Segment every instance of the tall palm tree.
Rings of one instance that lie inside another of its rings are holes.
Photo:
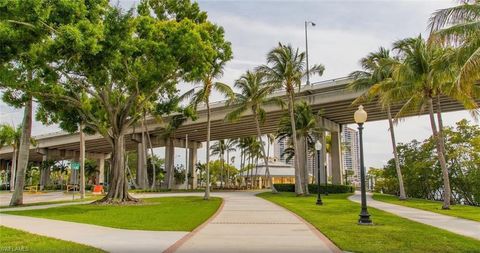
[[[389,95],[389,89],[396,84],[392,79],[393,63],[396,63],[396,59],[393,59],[390,55],[390,50],[380,47],[378,51],[370,53],[370,54],[360,60],[361,66],[365,70],[352,72],[350,75],[354,80],[349,86],[349,88],[358,91],[365,91],[363,95],[356,99],[352,104],[358,104],[364,102],[370,101],[377,98],[382,107],[386,108],[393,152],[400,192],[399,199],[404,201],[406,197],[402,174],[396,145],[393,119],[391,111],[391,104],[395,102],[393,97]]]
[[[307,158],[310,151],[313,151],[315,141],[322,132],[322,128],[318,127],[317,122],[317,118],[306,101],[301,101],[295,105],[295,127],[297,131],[296,135],[293,135],[292,127],[291,127],[289,114],[282,117],[280,121],[280,125],[277,134],[277,138],[280,140],[287,138],[293,143],[293,141],[296,137],[302,145],[298,150],[290,148],[285,150],[285,155],[287,155],[287,160],[294,158],[295,160],[304,159],[304,164],[306,165]],[[308,181],[309,175],[306,166],[302,166],[305,168],[301,171],[302,181],[302,190],[308,193]],[[304,154],[304,157],[300,157],[296,154]]]
[[[223,173],[224,173],[225,155],[226,153],[227,155],[227,164],[229,160],[229,152],[231,152],[235,151],[235,146],[236,144],[234,139],[233,139],[225,141],[226,140],[220,140],[210,147],[212,156],[213,155],[218,155],[221,162],[221,168],[220,172],[221,176],[220,175],[221,183],[221,188],[223,188],[224,184],[228,186],[228,184],[229,174],[227,169],[227,180],[225,183],[225,179]]]
[[[33,101],[32,97],[28,95],[25,102],[24,111],[24,115],[22,123],[22,132],[20,140],[18,156],[18,162],[15,181],[15,190],[13,194],[10,202],[10,206],[15,206],[23,204],[23,188],[24,190],[26,172],[28,164],[30,149],[30,145],[32,142],[31,134],[32,128]],[[29,80],[32,80],[30,72],[29,74]]]
[[[205,189],[205,194],[204,199],[210,199],[210,138],[210,129],[211,125],[210,118],[210,96],[213,90],[215,90],[222,94],[226,95],[229,99],[233,99],[233,91],[231,87],[226,84],[219,82],[214,82],[213,80],[220,77],[223,73],[223,68],[226,62],[222,61],[224,62],[219,63],[217,67],[213,69],[211,73],[203,79],[203,86],[199,90],[194,92],[191,103],[197,107],[200,103],[204,103],[207,108],[207,135],[206,154],[205,171],[206,169],[207,179],[206,177],[207,186]]]
[[[267,179],[272,188],[272,191],[275,192],[271,179],[269,167],[268,154],[266,151],[264,143],[262,140],[261,124],[265,123],[266,115],[265,106],[275,104],[283,106],[283,101],[279,98],[275,97],[271,98],[267,97],[276,88],[272,85],[265,85],[265,77],[264,73],[256,71],[248,71],[236,81],[234,87],[240,90],[240,93],[236,93],[233,101],[232,102],[236,108],[233,111],[226,115],[227,120],[232,121],[238,120],[245,112],[249,111],[252,113],[256,126],[257,138],[261,148],[261,157],[263,158],[266,170]]]
[[[237,139],[228,139],[225,144],[226,154],[227,164],[230,165],[230,163],[233,163],[233,161],[230,161],[230,152],[235,152],[238,141]],[[226,184],[227,188],[230,186],[230,170],[227,170],[227,180]],[[232,158],[234,158],[233,156]]]
[[[267,64],[260,67],[257,69],[266,75],[266,83],[271,84],[278,88],[284,88],[287,94],[288,102],[288,108],[293,136],[297,136],[296,132],[294,114],[295,87],[299,87],[306,76],[308,72],[313,75],[322,75],[324,71],[324,66],[320,65],[315,65],[307,72],[304,52],[299,52],[298,48],[294,50],[291,45],[284,45],[280,43],[277,47],[271,50],[267,55]],[[299,159],[295,159],[296,163],[295,170],[295,177],[296,181],[295,186],[296,195],[303,195],[304,193],[302,186],[302,179],[300,175],[301,168],[300,167]],[[298,144],[296,138],[292,138],[295,151],[298,151]]]
[[[211,146],[210,145],[211,155],[217,155],[219,158],[221,162],[220,175],[220,187],[223,188],[223,183],[224,179],[223,175],[224,167],[225,146],[225,140],[219,140]]]
[[[251,161],[250,183],[251,181],[252,183],[252,187],[254,188],[258,187],[258,159],[263,156],[262,148],[262,141],[254,137],[251,137],[251,141],[249,146],[248,151]],[[254,174],[254,170],[255,168],[255,172]]]
[[[14,191],[15,181],[16,168],[18,153],[18,149],[20,141],[22,130],[21,126],[16,128],[8,124],[2,124],[0,127],[0,148],[7,146],[11,146],[13,150],[13,154],[12,159],[10,171],[10,191]]]
[[[444,142],[435,121],[434,103],[434,99],[442,95],[448,95],[458,99],[463,99],[455,89],[453,89],[455,67],[449,63],[449,50],[438,46],[434,44],[427,44],[423,38],[420,36],[415,38],[408,38],[394,43],[394,50],[398,51],[401,59],[401,64],[397,64],[394,70],[393,76],[399,82],[399,86],[391,90],[392,93],[403,93],[399,96],[408,96],[408,98],[397,115],[400,116],[414,112],[420,112],[427,108],[429,113],[430,123],[435,140],[437,153],[442,172],[444,187],[444,196],[443,209],[449,209],[451,197],[451,190],[448,171],[446,164]],[[440,108],[437,108],[437,115],[440,127],[442,126],[441,113]]]
[[[458,62],[461,67],[456,77],[455,81],[462,91],[473,97],[480,98],[480,85],[478,82],[480,78],[480,0],[461,0],[458,6],[438,10],[432,14],[429,22],[429,26],[431,30],[430,42],[439,42],[445,45],[452,46],[457,49],[453,60]]]

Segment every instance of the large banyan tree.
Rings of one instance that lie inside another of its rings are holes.
[[[197,80],[212,68],[208,63],[224,52],[216,45],[224,43],[224,30],[208,21],[206,13],[201,11],[196,3],[192,3],[188,0],[142,0],[135,10],[125,11],[115,6],[110,6],[107,0],[50,1],[46,0],[31,1],[11,0],[8,5],[0,6],[1,10],[13,15],[0,16],[1,28],[15,31],[36,32],[45,33],[44,40],[29,47],[40,66],[32,72],[37,81],[27,85],[13,81],[1,83],[3,86],[32,94],[41,107],[36,117],[46,123],[59,123],[61,128],[70,132],[79,131],[79,124],[86,126],[84,131],[100,133],[109,143],[112,149],[112,159],[108,193],[100,202],[113,203],[135,201],[128,193],[128,184],[125,171],[125,145],[124,140],[129,128],[151,111],[165,104],[171,103],[171,98],[177,96],[176,84],[181,81],[188,82]],[[2,62],[2,73],[23,74],[16,71],[18,59],[13,58],[8,63]],[[27,15],[17,15],[26,1],[33,7],[23,10]]]

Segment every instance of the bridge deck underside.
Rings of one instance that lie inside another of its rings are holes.
[[[212,121],[211,126],[211,140],[216,140],[243,137],[256,135],[256,130],[255,123],[252,116],[246,116],[235,122],[227,122],[223,120]],[[353,98],[347,100],[332,102],[334,103],[318,104],[312,106],[314,113],[321,111],[321,115],[325,118],[339,124],[349,124],[353,123],[353,115],[357,107],[352,105]],[[206,141],[206,122],[194,123],[182,126],[175,132],[174,138],[184,139],[187,133],[190,141],[194,141],[201,142]],[[261,128],[263,134],[276,132],[281,118],[286,113],[283,111],[270,112]],[[111,153],[111,148],[108,142],[102,138],[99,138],[86,141],[86,153]],[[368,113],[368,121],[375,121],[387,119],[386,113],[376,102],[364,104],[365,109]],[[446,112],[462,110],[463,106],[457,102],[447,98],[442,98],[442,111]],[[74,151],[79,151],[79,141],[54,146],[42,147],[43,148]],[[138,144],[132,140],[130,134],[126,138],[126,150],[135,150]],[[30,161],[42,161],[42,156],[32,149],[30,153]],[[159,128],[150,130],[152,136],[160,136],[164,129]],[[12,155],[11,153],[1,153],[0,159],[10,160]],[[401,105],[394,105],[391,112],[395,115],[398,111]]]

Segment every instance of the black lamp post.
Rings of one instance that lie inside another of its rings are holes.
[[[322,145],[318,139],[315,144],[315,148],[317,152],[317,200],[316,204],[319,205],[323,205],[320,192],[320,172],[321,166],[320,168],[321,155]]]
[[[359,134],[360,154],[360,166],[361,188],[361,211],[359,216],[358,225],[371,225],[372,223],[370,216],[367,209],[366,197],[365,174],[364,160],[363,143],[363,125],[367,119],[367,113],[361,104],[356,112],[355,111],[354,117],[355,121],[358,125]]]

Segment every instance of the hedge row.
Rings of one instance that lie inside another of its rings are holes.
[[[335,185],[329,184],[327,187],[328,193],[351,193],[355,190],[353,186],[345,185]],[[295,184],[274,184],[275,189],[280,192],[295,192]],[[309,184],[308,187],[310,193],[317,193],[318,188],[317,184]],[[325,193],[326,186],[323,183],[320,187],[320,193]]]

